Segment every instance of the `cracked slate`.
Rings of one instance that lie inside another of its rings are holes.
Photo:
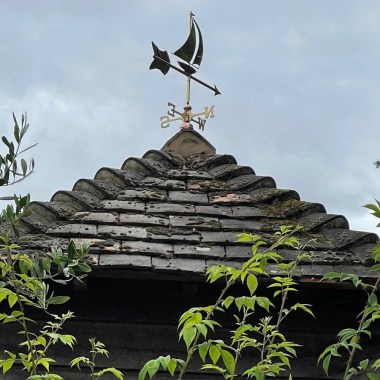
[[[221,219],[220,222],[221,229],[231,230],[235,230],[240,232],[249,231],[260,231],[262,225],[260,222],[247,220],[231,219]]]
[[[144,212],[145,210],[145,202],[135,201],[113,200],[107,200],[101,202],[100,208],[107,210],[123,211]]]
[[[332,265],[320,265],[316,264],[316,265],[312,264],[308,265],[302,264],[300,266],[302,276],[319,277],[323,277],[326,273],[330,272],[334,272],[334,266]]]
[[[17,244],[21,247],[27,247],[33,249],[46,249],[50,250],[52,246],[53,247],[60,247],[66,250],[69,243],[69,238],[56,237],[52,237],[41,234],[31,234],[20,237]]]
[[[129,254],[124,254],[121,253],[117,254],[101,254],[99,258],[99,266],[117,266],[118,268],[123,267],[128,267],[130,266],[140,268],[152,268],[152,258],[149,256],[145,256]]]
[[[366,243],[376,243],[378,237],[374,234],[365,232],[357,231],[353,231],[345,229],[336,228],[327,231],[323,234],[329,239],[330,239],[335,248],[341,249],[345,247],[350,246],[356,244],[360,239],[361,244]]]
[[[120,224],[143,225],[157,225],[168,226],[169,224],[169,220],[168,218],[153,216],[154,215],[138,214],[121,213],[119,216],[119,220]]]
[[[170,216],[170,225],[175,228],[179,227],[188,228],[192,228],[198,230],[219,230],[219,222],[217,218],[197,216]]]
[[[115,252],[119,252],[120,250],[120,242],[108,239],[90,238],[71,238],[70,241],[74,242],[75,246],[79,248],[81,244],[86,243],[90,244],[90,252],[102,253]]]
[[[378,272],[376,271],[371,271],[371,269],[367,267],[360,267],[352,265],[334,265],[334,271],[337,272],[341,272],[346,273],[355,274],[362,278],[373,279],[373,280],[378,278]]]
[[[132,253],[139,253],[146,254],[159,255],[168,256],[173,255],[174,250],[173,245],[169,244],[161,243],[155,243],[143,241],[122,241],[122,250]]]
[[[149,189],[128,189],[122,191],[118,194],[117,199],[121,200],[138,199],[154,201],[163,201],[167,199],[167,193],[165,190],[153,189],[155,190]]]
[[[147,227],[147,238],[150,240],[168,241],[169,242],[180,241],[178,242],[184,241],[190,243],[194,243],[196,244],[200,242],[200,234],[194,234],[192,230],[189,230],[189,234],[185,234],[183,230],[168,229],[160,228],[151,228]]]
[[[180,170],[176,169],[168,170],[166,174],[168,178],[185,180],[190,179],[211,179],[212,177],[209,173],[200,171],[190,170],[184,169]]]
[[[166,203],[147,203],[147,206],[146,213],[177,214],[194,214],[195,212],[195,206],[190,204],[186,204]]]
[[[71,216],[71,219],[76,220],[80,220],[86,222],[95,222],[111,224],[112,223],[117,223],[119,218],[117,213],[92,212],[82,211],[83,212],[78,212]]]
[[[96,225],[88,224],[67,224],[59,226],[50,228],[47,231],[48,234],[60,236],[96,236],[97,231],[97,227]]]
[[[237,239],[236,232],[216,232],[202,231],[201,233],[202,243],[235,243]]]
[[[221,216],[226,217],[230,217],[232,216],[232,212],[231,207],[227,206],[221,206],[210,205],[206,206],[195,206],[195,213],[198,214],[216,216],[220,217]]]
[[[204,274],[206,269],[205,260],[201,259],[190,259],[186,258],[180,259],[168,259],[153,257],[152,260],[152,264],[155,270],[166,271],[174,271],[189,272],[195,274]]]
[[[247,246],[241,245],[227,245],[225,248],[226,252],[226,256],[228,259],[237,260],[247,260],[251,255],[252,257],[252,250],[251,245]],[[266,247],[262,246],[264,247],[259,247],[258,252],[264,252],[266,248]]]
[[[224,190],[228,188],[226,185],[225,181],[212,179],[213,180],[192,180],[187,182],[187,189],[191,191],[200,191],[204,192],[219,191]]]
[[[266,217],[270,216],[268,214],[264,214],[262,210],[256,207],[242,206],[231,206],[232,213],[234,217],[247,218],[254,218],[266,216]]]
[[[145,228],[137,227],[122,226],[104,225],[98,225],[98,237],[116,237],[122,239],[143,239],[147,237],[147,232]]]
[[[174,245],[174,256],[185,257],[190,257],[207,258],[212,257],[217,258],[221,258],[221,259],[225,257],[225,251],[223,246],[215,246],[211,245],[207,246],[193,245]]]
[[[186,189],[186,183],[182,181],[176,180],[164,179],[152,177],[148,177],[144,179],[144,180],[140,182],[140,186],[149,187],[155,187],[159,189],[176,190]]]

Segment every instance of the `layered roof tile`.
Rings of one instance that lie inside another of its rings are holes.
[[[78,244],[85,240],[90,242],[93,262],[98,271],[109,269],[131,271],[143,269],[152,273],[174,273],[195,276],[203,274],[208,266],[214,263],[226,262],[236,265],[250,256],[250,244],[236,244],[236,234],[242,232],[258,233],[268,242],[281,225],[303,225],[299,238],[303,241],[312,238],[316,241],[309,250],[313,260],[301,262],[299,274],[302,281],[318,280],[328,271],[350,271],[369,279],[374,278],[368,267],[371,263],[370,254],[379,238],[375,234],[350,230],[346,218],[340,215],[327,214],[323,205],[301,201],[297,191],[277,188],[273,177],[259,176],[249,166],[239,166],[233,156],[216,154],[215,149],[195,131],[186,130],[178,133],[160,150],[150,150],[141,158],[128,158],[120,169],[102,168],[97,172],[94,179],[79,179],[71,191],[57,191],[49,202],[34,202],[30,205],[34,213],[24,221],[24,233],[19,244],[26,250],[46,250],[53,246],[66,247],[71,240]],[[278,248],[286,261],[294,259],[297,251],[287,248]]]

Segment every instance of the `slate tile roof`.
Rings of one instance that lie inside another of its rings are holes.
[[[350,271],[368,279],[374,278],[368,267],[371,263],[370,254],[378,239],[375,234],[350,230],[346,218],[340,215],[327,214],[323,204],[303,202],[294,190],[278,189],[272,177],[257,176],[252,168],[238,165],[232,155],[216,154],[214,148],[195,131],[180,131],[160,150],[150,150],[141,158],[128,158],[120,169],[102,168],[97,172],[94,179],[79,179],[71,191],[57,191],[49,202],[32,202],[34,214],[24,221],[24,234],[19,244],[26,250],[46,250],[53,246],[67,246],[70,240],[78,244],[86,240],[90,242],[92,258],[97,272],[108,269],[130,271],[143,269],[149,272],[198,276],[204,273],[207,266],[225,261],[234,266],[250,256],[250,244],[236,244],[236,234],[243,231],[261,234],[268,241],[280,225],[299,224],[304,227],[299,236],[301,240],[315,238],[316,242],[310,250],[313,262],[301,262],[299,276],[306,281],[318,280],[327,271]],[[293,260],[297,252],[288,248],[280,248],[279,252],[288,260]]]

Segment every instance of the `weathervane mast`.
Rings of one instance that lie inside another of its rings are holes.
[[[214,106],[204,107],[204,112],[193,113],[190,103],[191,89],[191,80],[192,80],[213,91],[215,95],[221,94],[216,86],[213,87],[194,76],[202,61],[203,57],[203,38],[199,27],[194,18],[194,14],[190,11],[189,35],[185,43],[178,49],[173,54],[182,60],[178,61],[179,67],[172,64],[167,51],[161,51],[152,41],[153,51],[154,51],[153,60],[149,68],[160,70],[165,76],[170,68],[186,76],[186,103],[184,107],[184,112],[180,112],[176,110],[176,106],[172,103],[168,102],[169,110],[166,115],[160,117],[162,129],[169,127],[171,122],[178,120],[182,120],[181,129],[193,129],[191,122],[197,123],[200,129],[204,130],[205,123],[209,117],[214,117]]]

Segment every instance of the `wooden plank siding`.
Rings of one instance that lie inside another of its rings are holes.
[[[158,356],[170,354],[176,357],[184,358],[183,342],[178,343],[177,322],[179,316],[190,307],[210,304],[216,297],[220,290],[220,285],[212,286],[201,284],[189,293],[185,283],[178,282],[101,279],[88,279],[87,288],[79,291],[71,287],[64,290],[72,295],[70,303],[63,310],[71,309],[76,314],[77,318],[67,323],[63,332],[75,335],[79,341],[74,351],[61,345],[52,351],[52,356],[57,360],[53,367],[68,380],[77,380],[88,379],[84,373],[68,369],[67,365],[73,357],[87,354],[89,348],[88,339],[94,337],[105,343],[110,352],[109,360],[99,357],[98,363],[100,367],[115,367],[127,374],[127,379],[136,379],[138,372],[145,362]],[[337,332],[344,327],[356,326],[355,318],[363,302],[363,294],[357,291],[341,290],[331,291],[303,288],[297,296],[297,302],[313,303],[317,319],[303,313],[294,314],[283,326],[288,339],[302,345],[298,351],[298,358],[293,363],[293,379],[325,379],[321,366],[317,367],[316,362],[318,356],[327,345],[334,342]],[[18,337],[14,335],[14,325],[0,326],[0,344],[1,350],[17,351]],[[362,341],[368,355],[373,358],[380,355],[379,350],[380,332],[378,327],[371,340]],[[207,372],[199,372],[202,363],[196,359],[189,368],[188,379],[212,379],[217,377]],[[232,324],[231,318],[224,318],[225,328],[216,333],[227,341]],[[342,364],[333,363],[330,379],[338,379],[342,377]],[[26,379],[26,373],[14,373],[0,377],[5,380]],[[251,362],[250,354],[241,359],[240,369],[247,368]],[[169,379],[167,375],[158,375],[158,379]],[[240,293],[241,289],[237,288],[233,292]],[[261,292],[269,292],[263,288]],[[34,315],[37,319],[42,316]],[[285,374],[280,378],[286,378]]]

